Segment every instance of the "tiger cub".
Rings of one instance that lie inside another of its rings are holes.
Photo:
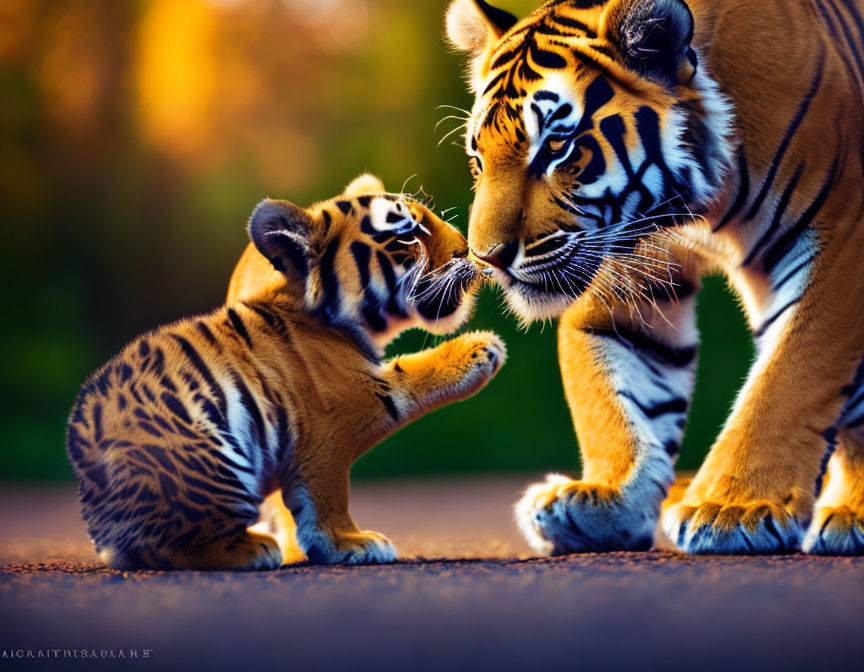
[[[230,296],[243,296],[211,313],[161,327],[134,340],[86,381],[68,422],[67,451],[77,476],[83,517],[99,555],[110,568],[260,570],[278,567],[283,559],[274,537],[246,529],[257,521],[262,500],[279,490],[296,523],[297,543],[310,562],[359,564],[394,561],[397,551],[384,535],[359,529],[348,512],[350,466],[358,457],[400,427],[440,406],[469,397],[487,384],[505,360],[504,344],[489,332],[467,333],[428,350],[383,361],[384,346],[403,330],[417,326],[439,333],[455,330],[470,314],[479,278],[463,235],[418,202],[386,192],[378,179],[362,175],[339,197],[304,209],[285,201],[265,199],[253,210],[248,227],[255,257],[248,250],[232,281]],[[263,273],[259,282],[248,274],[251,269]]]

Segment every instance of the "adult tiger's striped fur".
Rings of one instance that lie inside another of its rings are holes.
[[[664,528],[682,550],[699,553],[769,553],[802,549],[816,553],[864,553],[864,198],[864,1],[844,0],[552,0],[521,21],[481,0],[456,0],[446,17],[451,44],[471,54],[470,81],[477,99],[466,119],[466,148],[477,183],[469,230],[470,249],[504,289],[514,310],[526,320],[560,315],[560,364],[583,459],[582,481],[556,475],[529,489],[517,507],[519,525],[537,550],[550,553],[649,547],[684,430],[697,360],[696,297],[701,275],[722,271],[740,296],[757,344],[758,357],[723,431],[682,500],[664,515]],[[826,460],[829,480],[814,506]]]
[[[200,569],[263,569],[276,567],[283,561],[275,538],[246,529],[259,518],[259,507],[266,496],[279,489],[294,518],[300,550],[313,562],[363,563],[392,561],[397,554],[386,536],[358,529],[348,512],[349,471],[353,460],[399,427],[429,411],[477,392],[496,374],[505,357],[504,344],[492,333],[466,333],[433,349],[383,362],[383,346],[402,330],[416,326],[440,332],[456,329],[470,314],[478,274],[462,234],[418,203],[387,192],[376,178],[364,176],[354,181],[340,197],[303,209],[284,201],[263,200],[252,213],[248,229],[256,250],[247,250],[232,280],[229,304],[208,315],[182,320],[137,338],[91,377],[83,387],[68,424],[67,451],[77,475],[84,519],[100,557],[113,568]]]

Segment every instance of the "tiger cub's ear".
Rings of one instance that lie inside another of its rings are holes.
[[[311,215],[305,210],[287,201],[268,199],[264,199],[254,209],[249,220],[248,229],[250,238],[260,253],[270,261],[274,269],[295,280],[304,281],[308,271],[310,252],[308,237],[312,223]]]
[[[690,9],[684,0],[621,0],[609,6],[604,17],[603,35],[617,48],[626,66],[648,79],[670,87],[689,83],[696,73],[697,63],[696,53],[691,47],[694,30],[694,19]]]
[[[359,176],[350,182],[343,193],[346,198],[355,198],[359,196],[370,194],[381,194],[386,193],[386,189],[382,181],[377,177],[369,173],[364,173]]]
[[[517,23],[518,19],[507,11],[499,9],[482,0],[453,0],[447,9],[445,22],[447,40],[454,49],[471,53],[471,73],[470,84],[476,93],[486,76],[493,47],[510,28]]]

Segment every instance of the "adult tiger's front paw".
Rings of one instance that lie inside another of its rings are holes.
[[[306,554],[310,562],[317,564],[348,564],[352,565],[373,564],[382,564],[394,562],[397,558],[397,552],[391,541],[385,536],[377,532],[367,530],[347,533],[339,533],[332,542],[323,544],[317,543],[306,550]]]
[[[767,501],[758,501],[742,504],[723,504],[707,502],[696,504],[679,503],[666,511],[663,517],[663,530],[682,551],[697,554],[776,554],[792,552],[800,547],[803,534],[803,529],[798,520],[782,507]]]
[[[826,506],[817,508],[802,544],[802,550],[807,553],[823,555],[864,555],[864,513],[855,511],[851,508],[846,506],[831,507]]]
[[[619,490],[574,480],[558,474],[550,474],[545,482],[530,486],[515,507],[516,522],[532,549],[543,555],[561,555],[570,553],[616,551],[641,551],[651,548],[659,507],[659,500],[656,507],[648,503],[640,507],[629,503],[627,497]]]

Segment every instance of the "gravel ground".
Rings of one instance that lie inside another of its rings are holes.
[[[68,668],[238,669],[262,662],[282,668],[328,669],[349,665],[352,670],[531,669],[558,663],[569,669],[615,670],[625,669],[766,670],[860,669],[864,658],[861,633],[864,616],[864,558],[811,558],[802,556],[702,558],[657,549],[652,553],[588,555],[551,559],[533,559],[510,522],[510,505],[529,478],[362,484],[355,489],[351,509],[360,524],[391,535],[406,560],[392,566],[362,568],[295,566],[261,574],[143,572],[121,573],[99,567],[78,519],[74,493],[67,489],[3,489],[0,503],[0,669]]]

